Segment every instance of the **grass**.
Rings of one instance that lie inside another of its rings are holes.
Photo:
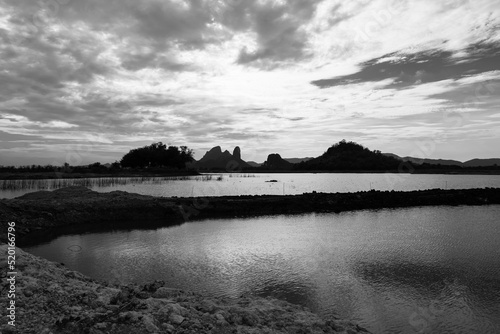
[[[39,190],[50,190],[73,186],[82,186],[90,188],[101,187],[109,187],[126,185],[131,184],[160,184],[173,181],[185,181],[189,180],[204,181],[224,181],[224,175],[209,175],[193,176],[157,177],[106,177],[88,178],[66,179],[33,179],[11,180],[0,180],[0,191]]]
[[[229,176],[231,178],[235,177],[238,178],[245,178],[256,177],[255,174],[238,174],[230,173]]]

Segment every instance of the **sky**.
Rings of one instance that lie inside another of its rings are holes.
[[[193,148],[196,160],[215,145],[231,151],[239,145],[243,160],[262,162],[272,152],[288,158],[317,156],[342,139],[359,143],[373,150],[423,158],[467,159],[500,157],[500,1],[368,0],[255,0],[0,0],[0,165],[48,164],[57,165],[77,165],[118,160],[131,149],[157,142]]]

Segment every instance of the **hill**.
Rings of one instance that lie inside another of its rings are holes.
[[[404,161],[408,161],[416,165],[428,164],[435,165],[441,165],[458,166],[462,166],[463,163],[459,161],[455,160],[447,159],[436,159],[420,158],[407,156],[405,157],[401,157],[395,154],[391,153],[382,153],[383,155],[395,158],[396,159]]]
[[[246,161],[246,163],[252,167],[259,167],[263,164],[262,163],[258,163],[254,161]]]
[[[307,157],[303,158],[282,158],[285,160],[293,164],[299,163],[304,161],[308,161],[314,158],[312,157]]]
[[[348,171],[371,170],[397,170],[401,161],[393,157],[387,156],[378,151],[372,151],[356,143],[343,140],[338,143],[333,145],[322,155],[316,158],[294,165],[296,170],[326,170],[330,171],[339,170]]]
[[[279,154],[275,153],[276,154],[269,154],[267,160],[263,163],[262,168],[268,169],[271,170],[291,170],[293,165],[293,164],[283,159]]]
[[[206,170],[218,170],[235,171],[243,168],[247,168],[252,167],[241,159],[241,151],[238,146],[233,150],[233,154],[226,150],[223,153],[220,146],[217,146],[206,152],[204,156],[198,161],[194,164],[195,168]]]
[[[475,159],[469,160],[463,163],[464,167],[485,167],[500,166],[500,159],[496,158],[492,158],[490,159]]]
[[[484,159],[473,159],[463,162],[455,160],[447,159],[433,159],[425,158],[425,159],[407,156],[405,157],[401,157],[395,154],[391,153],[383,153],[383,155],[396,158],[396,159],[404,161],[408,161],[415,165],[429,164],[430,165],[454,166],[467,167],[489,167],[500,166],[500,159],[496,158]]]

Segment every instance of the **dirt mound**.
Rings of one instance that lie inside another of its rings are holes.
[[[23,200],[60,200],[70,198],[76,198],[83,197],[88,198],[98,196],[98,193],[93,191],[88,188],[80,186],[73,186],[49,191],[39,191],[23,195],[16,198]]]

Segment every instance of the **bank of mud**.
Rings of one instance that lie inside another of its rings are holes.
[[[440,189],[404,192],[396,191],[374,191],[350,193],[311,193],[281,196],[272,195],[207,197],[203,198],[169,198],[141,195],[119,191],[107,193],[99,193],[83,187],[70,187],[51,191],[42,191],[31,193],[12,199],[0,199],[0,218],[1,224],[0,241],[6,242],[7,221],[14,221],[16,225],[16,232],[19,245],[27,245],[50,239],[64,233],[82,233],[110,229],[151,228],[176,225],[191,220],[243,217],[282,214],[294,214],[314,212],[339,212],[352,210],[441,205],[477,205],[500,204],[500,188],[445,190]]]

